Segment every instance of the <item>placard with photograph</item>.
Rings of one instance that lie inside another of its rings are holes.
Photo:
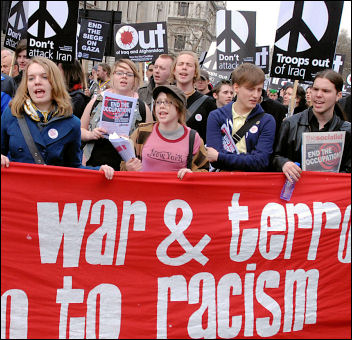
[[[114,94],[110,92],[104,92],[101,112],[99,126],[105,128],[108,134],[116,133],[119,135],[124,135],[128,136],[132,124],[134,120],[135,112],[135,108],[137,100],[138,99],[130,97]]]
[[[332,132],[310,132],[302,134],[302,169],[305,171],[338,172],[339,172],[343,151],[346,131],[334,131]]]

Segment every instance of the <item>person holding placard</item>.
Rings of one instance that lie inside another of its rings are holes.
[[[301,151],[302,145],[302,134],[306,132],[346,131],[344,149],[340,167],[340,172],[351,172],[351,123],[345,121],[338,116],[335,110],[335,105],[341,97],[342,94],[343,80],[340,74],[330,69],[327,69],[316,74],[311,92],[312,107],[290,117],[285,119],[282,123],[279,133],[279,138],[275,150],[273,162],[274,168],[278,171],[282,171],[290,181],[295,181],[299,180],[302,170],[295,162],[302,164],[302,155]]]
[[[223,107],[213,111],[209,115],[207,125],[207,144],[208,158],[214,168],[223,171],[267,171],[270,164],[271,156],[273,152],[273,145],[275,137],[275,119],[271,114],[265,113],[259,103],[262,95],[265,75],[261,68],[253,64],[245,63],[239,66],[232,72],[231,76],[234,92],[236,95],[236,102],[232,101]]]
[[[98,126],[99,121],[102,108],[102,101],[103,97],[101,93],[99,96],[94,95],[86,107],[81,118],[82,141],[86,143],[84,150],[84,156],[87,165],[95,166],[106,163],[113,167],[117,172],[120,168],[121,157],[112,145],[108,139],[108,133],[106,129]],[[135,92],[138,87],[140,80],[140,76],[136,66],[130,59],[120,59],[115,64],[113,68],[112,86],[104,93],[110,93],[128,97],[134,97]],[[138,100],[134,114],[134,119],[129,135],[137,128],[140,123],[153,121],[151,111],[143,101]]]
[[[204,144],[198,133],[185,126],[186,98],[183,92],[174,85],[160,85],[154,89],[153,93],[154,105],[154,113],[157,119],[157,123],[143,124],[132,134],[131,138],[134,143],[137,157],[129,160],[121,166],[122,170],[133,171],[176,171],[179,179],[182,179],[186,173],[191,173],[194,171],[208,171],[208,164]]]
[[[10,104],[1,117],[1,167],[8,167],[12,161],[17,162],[42,164],[80,168],[87,168],[81,165],[81,149],[80,124],[79,119],[72,114],[72,105],[62,77],[56,64],[50,60],[43,57],[35,57],[29,61],[24,70],[24,75],[16,94]],[[107,179],[112,179],[114,170],[105,164],[95,169],[103,171]]]

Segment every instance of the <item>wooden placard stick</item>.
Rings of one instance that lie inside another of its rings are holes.
[[[12,77],[13,68],[15,63],[15,53],[13,53],[12,58],[11,65],[9,73],[9,76]]]
[[[83,80],[83,90],[87,89],[87,81],[88,67],[88,63],[86,59],[81,59],[83,72],[84,75]]]
[[[288,116],[292,116],[295,108],[296,99],[296,95],[298,86],[298,80],[295,80],[294,82],[292,95],[291,98],[289,105]]]

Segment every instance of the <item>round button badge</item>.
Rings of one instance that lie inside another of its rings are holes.
[[[255,133],[258,131],[258,127],[255,125],[251,127],[249,131],[254,134]]]
[[[50,129],[48,132],[48,136],[52,139],[56,139],[58,136],[58,131],[55,129]]]
[[[197,114],[196,113],[195,118],[198,122],[202,121],[202,115],[201,114]]]

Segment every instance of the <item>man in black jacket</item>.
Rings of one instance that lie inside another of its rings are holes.
[[[275,149],[273,164],[277,171],[283,171],[285,175],[291,182],[299,180],[302,169],[293,162],[302,163],[301,155],[302,137],[302,133],[309,132],[346,131],[344,149],[340,168],[340,172],[351,172],[351,123],[344,121],[338,116],[334,110],[336,102],[341,98],[343,82],[342,78],[339,74],[332,70],[328,69],[320,72],[316,75],[313,85],[311,94],[312,98],[312,107],[288,118],[283,121],[280,129],[278,142]]]
[[[194,52],[188,51],[181,51],[177,57],[171,71],[171,74],[176,83],[176,86],[183,91],[187,99],[187,104],[186,125],[191,128],[197,131],[206,144],[207,120],[210,112],[218,108],[217,107],[214,99],[206,95],[204,95],[195,89],[195,83],[200,76],[200,71],[198,57]]]

